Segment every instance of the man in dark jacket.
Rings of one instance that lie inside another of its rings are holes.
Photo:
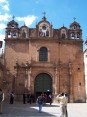
[[[43,111],[42,110],[43,100],[42,94],[41,96],[38,96],[37,101],[39,108],[39,112]]]

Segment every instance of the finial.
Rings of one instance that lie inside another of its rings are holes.
[[[14,21],[15,16],[13,14],[12,18]]]
[[[46,17],[45,16],[46,12],[43,12],[43,16],[44,15],[42,19],[42,21],[46,21]]]
[[[73,17],[74,21],[76,20],[75,16],[74,19]]]
[[[24,26],[26,26],[25,22],[24,21]]]
[[[43,12],[44,17],[45,17],[46,13],[47,12]]]

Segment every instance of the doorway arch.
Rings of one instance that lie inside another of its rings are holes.
[[[41,73],[37,75],[35,79],[34,86],[34,92],[36,97],[42,93],[44,93],[48,96],[50,94],[52,94],[52,78],[49,74],[45,73]]]

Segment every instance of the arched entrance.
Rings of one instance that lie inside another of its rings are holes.
[[[44,93],[48,96],[50,94],[52,94],[52,79],[50,75],[46,73],[40,73],[40,74],[36,76],[34,84],[34,89],[35,95],[36,97],[42,93]]]

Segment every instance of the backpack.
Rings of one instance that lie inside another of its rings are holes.
[[[39,97],[38,98],[38,104],[43,104],[43,100],[41,96]]]

